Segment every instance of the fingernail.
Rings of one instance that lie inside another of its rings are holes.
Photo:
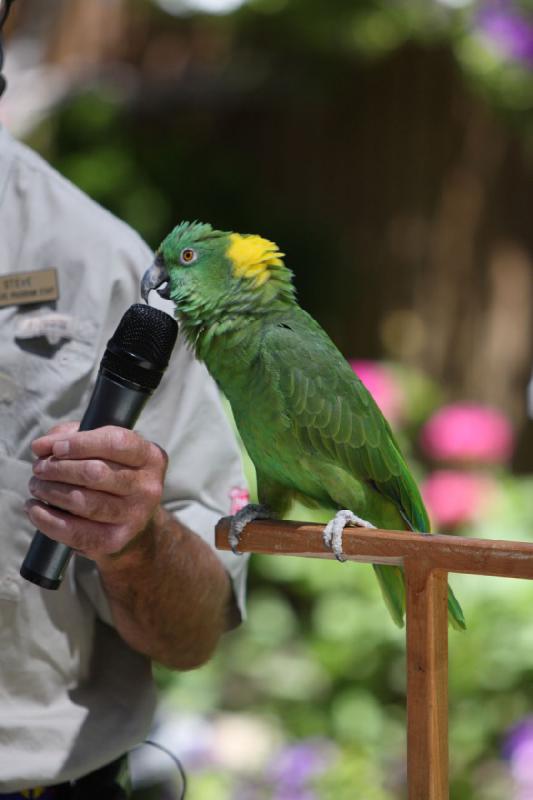
[[[61,440],[53,444],[53,454],[57,457],[61,457],[67,455],[69,451],[69,440]]]
[[[34,463],[33,468],[33,472],[37,474],[40,474],[44,469],[44,459],[39,459]]]

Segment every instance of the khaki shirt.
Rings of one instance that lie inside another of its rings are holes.
[[[59,591],[47,591],[23,580],[18,571],[34,532],[22,509],[31,472],[31,441],[60,420],[82,418],[105,345],[128,306],[138,301],[141,272],[151,263],[152,253],[134,232],[81,193],[33,153],[0,130],[0,792],[71,780],[112,760],[145,737],[155,704],[149,659],[133,651],[116,633],[96,568],[92,561],[76,556]],[[215,521],[230,511],[230,490],[243,485],[239,456],[214,383],[179,338],[164,380],[143,411],[136,430],[168,451],[169,463],[164,496],[164,506],[212,545]],[[60,296],[56,302],[9,305],[1,298],[4,275],[52,269],[57,269]],[[233,580],[235,593],[242,610],[247,559],[218,552]]]

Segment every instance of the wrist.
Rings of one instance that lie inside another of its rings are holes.
[[[145,527],[138,533],[120,550],[110,554],[103,555],[95,560],[101,572],[116,572],[133,569],[137,566],[144,565],[154,560],[160,536],[168,525],[169,514],[159,505]]]

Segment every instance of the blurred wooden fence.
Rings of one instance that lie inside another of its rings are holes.
[[[407,766],[409,800],[446,800],[449,796],[448,767],[448,656],[447,577],[449,572],[533,579],[533,543],[491,540],[379,530],[370,531],[360,528],[346,528],[343,540],[343,550],[348,561],[401,565],[405,572],[407,587]],[[323,525],[266,521],[251,523],[246,529],[240,543],[240,551],[245,552],[318,558],[334,558],[324,548],[322,537]],[[227,540],[229,522],[227,517],[217,525],[216,544],[219,549],[230,549]]]

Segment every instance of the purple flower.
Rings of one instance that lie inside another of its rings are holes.
[[[510,761],[511,773],[516,783],[518,792],[515,796],[516,800],[531,800],[533,796],[533,717],[527,717],[508,731],[502,750],[504,757]]]
[[[506,57],[520,61],[533,66],[533,21],[524,12],[519,10],[507,0],[496,0],[486,4],[479,14],[477,20],[477,27],[487,41]]]
[[[441,408],[428,420],[422,431],[421,443],[428,456],[437,461],[452,463],[482,463],[486,464],[505,463],[510,459],[513,449],[513,433],[511,425],[504,414],[498,410],[475,404],[453,404]]]
[[[319,800],[312,786],[313,780],[320,775],[329,767],[336,756],[337,751],[332,742],[324,739],[309,739],[282,748],[272,760],[264,775],[254,780],[243,778],[234,793],[236,800],[263,800],[268,797],[272,800]]]
[[[275,796],[281,800],[287,798],[296,798],[294,792],[307,789],[307,784],[311,779],[325,771],[331,762],[334,750],[330,742],[320,739],[306,741],[291,745],[280,752],[272,764],[269,773],[278,786],[278,792]],[[301,796],[301,800],[308,800],[304,792]]]
[[[533,741],[533,717],[526,717],[518,723],[511,727],[507,733],[502,746],[502,755],[507,760],[511,760],[518,749],[525,744]]]

